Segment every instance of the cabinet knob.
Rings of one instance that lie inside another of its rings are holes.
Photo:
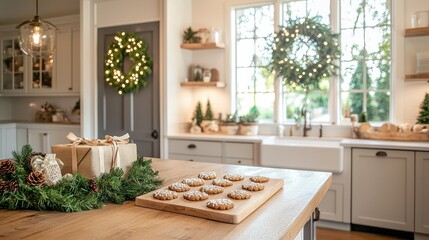
[[[196,145],[194,144],[189,144],[187,147],[190,149],[196,149]]]
[[[193,162],[194,160],[193,159],[189,159],[189,161]]]
[[[71,87],[68,88],[69,92],[70,91],[74,89]]]
[[[47,133],[43,133],[43,136],[47,136],[49,134]]]
[[[376,154],[377,157],[386,157],[387,155],[387,153],[383,151],[378,151]]]
[[[237,162],[240,164],[243,162],[240,160]]]

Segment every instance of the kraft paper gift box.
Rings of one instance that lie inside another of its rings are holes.
[[[106,139],[100,140],[89,140],[76,137],[72,132],[66,137],[71,140],[72,144],[57,144],[51,146],[51,151],[64,163],[64,167],[62,169],[62,174],[79,172],[82,176],[89,177],[98,176],[102,173],[109,172],[114,167],[120,167],[126,174],[129,170],[133,162],[137,160],[137,146],[133,143],[128,143],[129,134],[119,137],[114,137],[106,136]]]

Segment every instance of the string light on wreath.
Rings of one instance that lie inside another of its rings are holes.
[[[105,58],[105,79],[106,83],[115,88],[120,95],[138,91],[141,87],[145,87],[148,83],[148,78],[152,71],[152,59],[147,51],[147,47],[143,39],[139,37],[134,33],[128,33],[122,32],[115,35],[114,40],[111,45],[110,45]],[[126,74],[123,69],[124,61],[125,56],[131,60],[132,65]]]
[[[338,41],[339,35],[331,32],[330,27],[320,22],[320,17],[309,18],[292,20],[285,26],[280,26],[279,31],[275,33],[273,42],[271,43],[272,59],[270,66],[272,70],[276,72],[277,76],[282,77],[283,83],[292,86],[299,86],[308,89],[311,85],[315,86],[323,78],[337,75],[338,66],[335,60],[340,58],[340,51]]]

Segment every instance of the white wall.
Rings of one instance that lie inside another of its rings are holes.
[[[404,98],[402,107],[403,111],[403,122],[415,123],[419,113],[419,107],[424,98],[425,92],[429,92],[429,84],[425,81],[415,82],[404,82],[403,89],[403,94]],[[405,74],[414,74],[416,70],[416,52],[423,52],[421,51],[429,52],[429,37],[416,37],[412,38],[405,38],[404,43],[404,64]],[[411,17],[414,12],[425,10],[429,11],[429,0],[405,0],[404,19],[405,28],[411,28]],[[397,81],[404,81],[403,77],[398,77]]]
[[[124,25],[157,21],[161,21],[162,11],[162,1],[156,0],[81,0],[81,54],[82,58],[81,65],[81,93],[82,99],[81,105],[82,121],[81,125],[82,131],[82,136],[89,138],[93,138],[97,137],[97,86],[97,32],[98,28]],[[164,78],[161,73],[160,79]],[[162,35],[163,29],[160,30]]]
[[[47,102],[54,106],[57,109],[62,109],[67,117],[71,115],[71,112],[76,102],[78,101],[79,97],[1,97],[0,102],[0,120],[6,120],[31,121],[35,120],[35,115],[37,111],[41,108],[41,106]]]

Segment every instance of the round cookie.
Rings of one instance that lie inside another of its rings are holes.
[[[234,207],[234,203],[231,200],[227,199],[213,199],[209,201],[208,201],[206,205],[209,208],[217,210],[228,210],[233,208]]]
[[[200,191],[204,192],[211,195],[222,193],[224,190],[224,188],[220,186],[214,185],[209,185],[201,187]]]
[[[269,177],[262,176],[258,175],[259,176],[252,176],[250,179],[251,181],[259,183],[264,183],[269,181]]]
[[[184,192],[190,190],[190,187],[186,184],[178,182],[171,184],[168,188],[173,191],[178,192]]]
[[[251,197],[251,193],[245,190],[235,190],[230,192],[226,195],[230,198],[237,200],[242,200],[249,199]]]
[[[232,186],[233,184],[233,182],[229,180],[225,179],[216,179],[214,180],[213,180],[212,184],[215,185],[219,186],[224,187]]]
[[[205,181],[203,179],[199,178],[186,178],[182,180],[182,183],[186,184],[191,187],[195,187],[204,185],[205,183]]]
[[[216,173],[211,171],[206,171],[208,172],[202,172],[198,175],[198,179],[199,178],[206,180],[211,180],[216,178]]]
[[[247,182],[242,185],[242,188],[249,191],[260,191],[264,189],[264,185],[260,183],[252,182]]]
[[[208,199],[209,195],[207,193],[199,191],[189,191],[191,192],[184,193],[183,196],[186,199],[190,201],[200,201]]]
[[[178,195],[175,191],[165,190],[167,189],[160,189],[162,190],[157,190],[153,193],[153,197],[156,199],[161,200],[170,200],[175,199],[179,196]]]
[[[232,181],[240,181],[244,179],[244,176],[239,174],[227,174],[222,178]]]

